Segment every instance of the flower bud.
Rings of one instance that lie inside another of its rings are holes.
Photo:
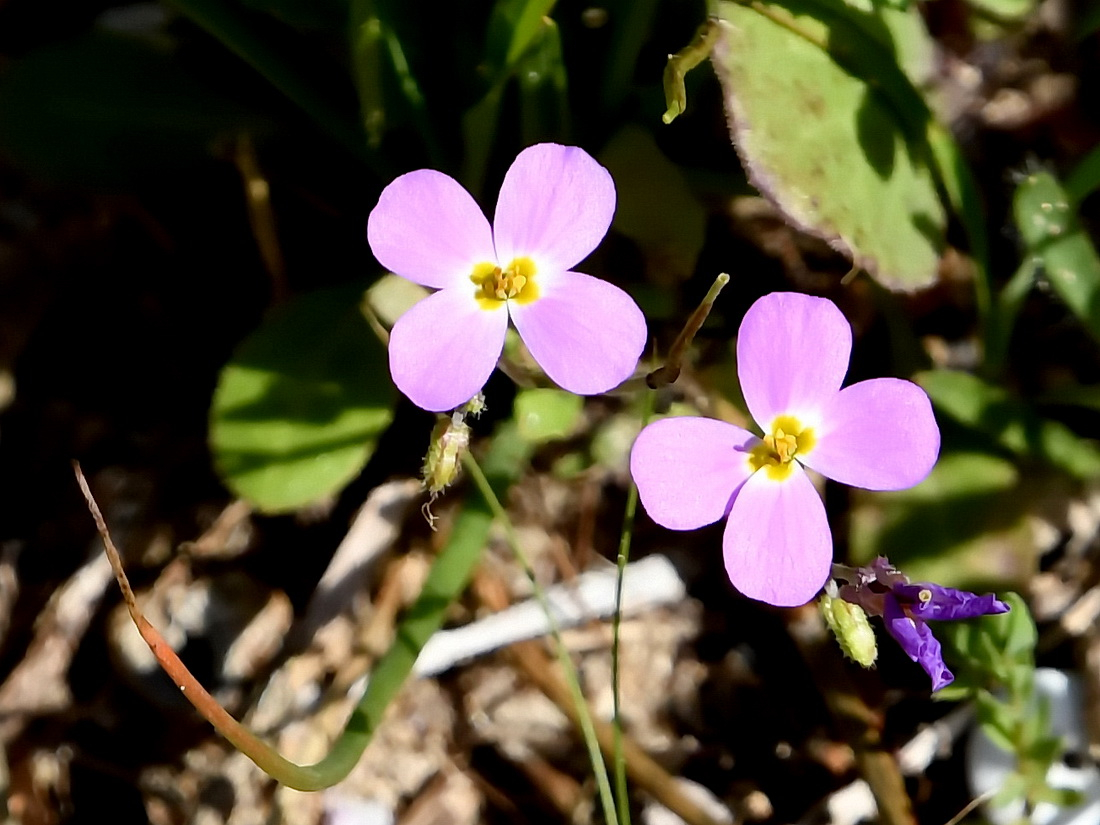
[[[458,475],[462,455],[469,445],[470,439],[470,428],[465,422],[462,413],[456,412],[449,418],[441,417],[434,428],[431,437],[431,442],[422,469],[422,480],[424,486],[434,497],[455,481]]]
[[[828,589],[819,599],[819,607],[823,617],[836,638],[844,654],[865,668],[872,667],[877,657],[877,642],[866,613],[858,605],[847,602],[829,593]]]

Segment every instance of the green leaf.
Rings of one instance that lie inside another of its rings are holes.
[[[1029,15],[1036,6],[1036,0],[968,0],[969,4],[977,11],[1003,21],[1012,21],[1021,19]]]
[[[554,7],[556,0],[496,0],[489,20],[486,50],[486,60],[490,76],[499,75],[513,66],[541,33],[544,25],[543,20]]]
[[[378,148],[395,115],[386,107],[389,87],[385,80],[396,80],[396,93],[391,95],[400,100],[434,164],[443,165],[443,153],[430,118],[421,86],[410,65],[404,44],[396,32],[398,4],[393,0],[351,0],[348,29],[353,75],[358,93],[363,127],[371,150]]]
[[[937,624],[936,632],[944,646],[948,661],[967,675],[970,682],[976,686],[987,687],[994,682],[1022,687],[1026,694],[1034,669],[1035,627],[1025,602],[1016,593],[1009,593],[1002,599],[1010,603],[1011,611],[1005,614],[987,615],[964,621]]]
[[[1076,207],[1063,187],[1053,175],[1043,172],[1029,175],[1017,187],[1013,204],[1015,220],[1028,253],[1040,262],[1045,276],[1056,293],[1095,338],[1100,341],[1100,255],[1077,219]]]
[[[644,254],[647,280],[655,284],[674,285],[690,278],[703,245],[706,225],[706,211],[689,188],[680,169],[661,152],[649,131],[629,123],[613,136],[600,154],[600,161],[612,173],[619,198],[613,227],[637,243]]]
[[[1100,145],[1096,145],[1083,159],[1082,158],[1065,178],[1065,190],[1069,197],[1075,202],[1079,203],[1098,189],[1100,189]]]
[[[465,154],[459,179],[476,198],[481,194],[489,158],[494,147],[505,88],[526,55],[545,46],[539,39],[547,36],[560,39],[554,22],[545,16],[553,8],[554,0],[497,0],[492,12],[488,28],[485,63],[487,89],[483,97],[463,114],[462,129],[465,147]],[[550,72],[549,79],[554,86],[562,86],[565,82],[563,68],[560,75]]]
[[[373,451],[377,438],[391,421],[394,394],[387,369],[385,351],[362,314],[363,287],[343,287],[306,294],[280,309],[242,343],[221,374],[212,402],[210,439],[217,467],[229,488],[265,512],[291,511],[334,494],[360,471]]]
[[[864,564],[883,554],[915,580],[932,581],[972,590],[1019,586],[1022,573],[1031,569],[1035,541],[1025,520],[1026,510],[1018,506],[1020,475],[1012,461],[990,454],[950,452],[942,455],[929,477],[915,488],[894,492],[870,493],[854,490],[850,531],[852,560]]]
[[[978,690],[975,696],[976,717],[984,732],[995,745],[1010,753],[1015,752],[1014,737],[1017,720],[1012,708],[999,700],[986,690]]]
[[[524,146],[546,141],[562,140],[570,128],[570,111],[568,97],[568,81],[562,51],[561,35],[555,21],[545,18],[541,33],[516,63],[515,73],[519,94],[521,138]]]
[[[583,399],[575,394],[556,389],[538,388],[522,390],[518,393],[515,403],[515,417],[520,437],[533,444],[568,438],[575,433],[580,422],[583,408]]]
[[[936,370],[918,374],[917,381],[928,393],[938,410],[964,425],[984,433],[1001,446],[1018,455],[1041,459],[1077,478],[1088,479],[1100,476],[1100,451],[1094,443],[1080,438],[1064,425],[1041,417],[1025,402],[1012,398],[1008,392],[967,373],[944,370]]]
[[[1037,629],[1026,602],[1018,593],[1011,592],[1004,595],[1002,600],[1007,602],[1011,608],[1009,613],[996,616],[983,617],[981,627],[988,628],[991,633],[1000,633],[1002,641],[1001,646],[1006,656],[1018,663],[1034,666],[1034,652],[1038,639]]]
[[[754,3],[750,8],[728,0],[717,0],[720,33],[712,56],[725,98],[733,138],[752,183],[777,204],[792,223],[823,238],[890,289],[914,290],[934,282],[944,243],[946,215],[939,197],[931,150],[926,139],[930,114],[894,59],[881,44],[825,5],[801,0]]]
[[[1065,406],[1077,406],[1100,411],[1100,385],[1069,385],[1048,391],[1035,400],[1039,405]]]

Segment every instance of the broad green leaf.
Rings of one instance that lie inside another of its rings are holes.
[[[927,139],[929,114],[921,99],[883,46],[837,15],[825,13],[820,5],[805,0],[759,3],[749,7],[727,0],[717,0],[720,33],[712,56],[725,98],[732,136],[751,181],[796,225],[823,238],[890,289],[914,290],[934,282],[944,242],[946,215],[939,198],[932,154]]]
[[[922,16],[915,4],[889,4],[879,0],[812,0],[815,4],[844,13],[846,19],[887,53],[893,57],[910,82],[917,88],[923,88],[932,82],[937,66],[937,46],[927,29]]]
[[[229,488],[265,512],[280,512],[296,509],[334,494],[360,471],[372,452],[377,438],[391,421],[394,396],[384,350],[361,311],[362,287],[342,287],[304,295],[280,309],[242,343],[221,374],[212,402],[210,440],[217,467]]]
[[[1003,21],[1013,21],[1026,17],[1037,7],[1037,0],[968,0],[969,5],[979,12]]]
[[[1048,391],[1037,399],[1036,403],[1043,405],[1064,406],[1077,406],[1100,411],[1100,385],[1071,385]]]
[[[575,433],[580,422],[583,408],[583,399],[575,394],[556,389],[537,388],[519,391],[515,403],[515,416],[519,436],[529,442],[535,444],[567,438]]]
[[[1082,439],[1062,424],[1039,416],[1029,404],[1010,396],[1008,392],[967,373],[944,370],[934,370],[920,374],[916,379],[928,393],[938,410],[965,426],[984,433],[1000,446],[1018,455],[1041,459],[1077,478],[1086,479],[1100,477],[1100,450],[1095,443]]]
[[[402,315],[418,302],[430,294],[430,290],[407,279],[391,273],[386,273],[366,291],[367,303],[378,319],[385,327],[391,328]]]
[[[1030,174],[1019,184],[1014,197],[1013,207],[1016,223],[1025,245],[1026,252],[1042,264],[1044,274],[1056,293],[1096,339],[1100,340],[1100,255],[1077,219],[1076,207],[1058,180],[1048,172]]]
[[[1100,145],[1096,145],[1084,158],[1080,160],[1070,173],[1066,176],[1065,185],[1066,192],[1072,200],[1078,203],[1100,188]],[[1097,17],[1100,18],[1100,10]],[[1099,11],[1100,6],[1096,6]]]
[[[662,154],[649,132],[635,125],[627,125],[611,138],[599,157],[615,179],[618,201],[613,227],[639,245],[645,257],[647,281],[655,284],[674,285],[690,278],[704,242],[706,211],[689,188],[679,168]]]
[[[850,552],[853,562],[866,563],[883,554],[915,581],[933,581],[950,586],[981,591],[1021,586],[1034,568],[1035,541],[1026,519],[1025,493],[1019,490],[1020,476],[1012,461],[985,453],[949,453],[942,455],[929,477],[915,488],[894,492],[851,491],[853,498],[850,525]]]
[[[0,147],[21,166],[52,181],[99,185],[126,184],[173,165],[191,163],[209,156],[210,146],[217,138],[234,135],[242,130],[265,131],[271,127],[260,115],[191,77],[170,50],[135,38],[94,32],[69,41],[32,51],[6,68],[0,81]]]

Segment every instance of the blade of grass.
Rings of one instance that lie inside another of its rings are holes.
[[[352,113],[353,99],[349,98],[347,105],[336,99],[334,92],[346,84],[334,66],[332,70],[333,83],[318,83],[298,68],[303,62],[301,51],[271,35],[276,29],[261,33],[257,16],[247,10],[219,0],[171,0],[172,5],[208,32],[257,71],[291,101],[307,114],[326,132],[349,152],[380,176],[384,176],[381,160],[367,149],[363,135]],[[274,23],[263,20],[264,24],[274,27]]]
[[[419,83],[406,56],[406,51],[391,22],[390,7],[387,0],[352,0],[348,31],[355,79],[359,95],[361,112],[370,147],[374,149],[380,144],[387,122],[382,76],[386,67],[393,72],[410,117],[419,134],[434,166],[444,166],[444,154],[431,122],[426,102]]]

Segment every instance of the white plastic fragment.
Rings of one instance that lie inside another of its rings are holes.
[[[443,672],[457,663],[520,641],[539,637],[549,632],[547,621],[539,604],[532,599],[461,627],[435,633],[422,650],[414,667],[417,676],[430,676]],[[616,572],[614,568],[584,572],[573,582],[547,588],[547,601],[560,628],[572,627],[595,618],[606,618],[614,612]],[[675,569],[665,556],[653,555],[628,565],[624,574],[623,615],[661,605],[674,603],[685,598],[686,588]]]
[[[389,807],[378,801],[357,798],[348,794],[330,789],[323,792],[323,825],[394,825],[395,815]]]
[[[714,821],[724,823],[733,823],[733,816],[729,809],[718,800],[708,788],[683,777],[676,777],[674,780],[684,795],[700,806]],[[643,807],[640,818],[642,825],[686,825],[684,819],[663,805],[655,801],[649,801]]]

